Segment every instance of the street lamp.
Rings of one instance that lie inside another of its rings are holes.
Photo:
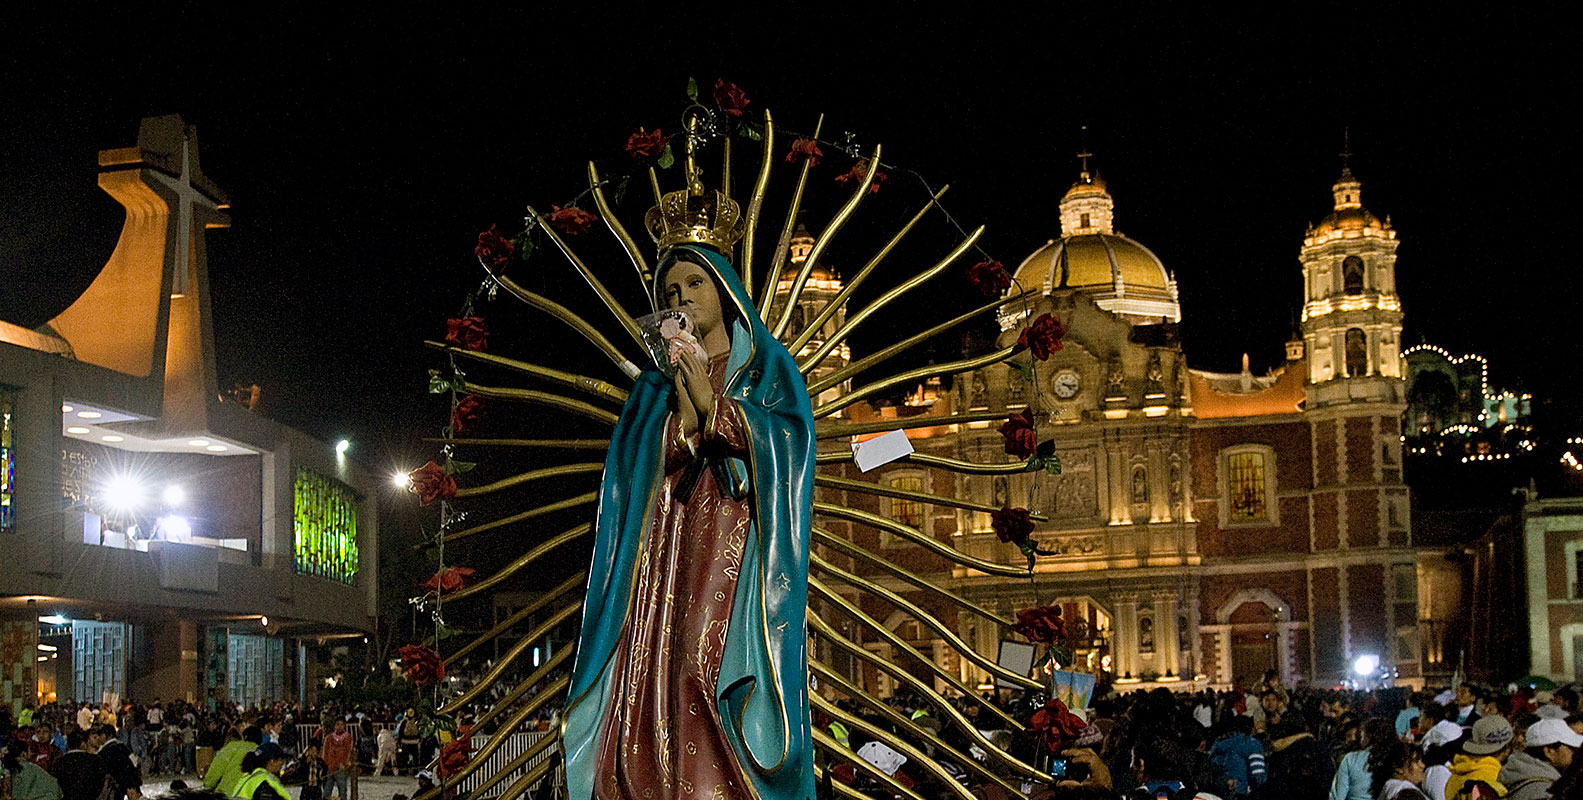
[[[340,439],[335,446],[335,450],[338,455],[344,456],[349,451],[351,444],[349,440],[345,439]]]

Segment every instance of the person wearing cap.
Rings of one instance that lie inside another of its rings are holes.
[[[1552,785],[1571,764],[1576,750],[1583,745],[1583,736],[1576,733],[1561,719],[1543,719],[1526,729],[1526,749],[1512,753],[1499,773],[1499,780],[1506,786],[1511,800],[1540,800],[1549,794]]]
[[[1459,797],[1465,785],[1475,782],[1485,784],[1499,796],[1504,797],[1508,790],[1499,780],[1500,771],[1511,749],[1514,733],[1510,725],[1503,717],[1482,717],[1473,726],[1462,746],[1462,751],[1453,758],[1451,769],[1452,774],[1445,788],[1444,795],[1449,800]]]
[[[249,753],[244,762],[245,766],[252,768],[236,787],[233,796],[242,800],[290,800],[289,791],[279,777],[287,759],[286,752],[275,742],[265,742]]]

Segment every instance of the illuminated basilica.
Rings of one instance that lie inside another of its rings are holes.
[[[1128,687],[1252,684],[1273,669],[1286,683],[1356,680],[1354,664],[1380,664],[1367,676],[1411,684],[1452,671],[1434,614],[1453,614],[1459,577],[1440,549],[1415,547],[1402,468],[1405,394],[1401,307],[1395,280],[1397,230],[1363,206],[1361,182],[1345,167],[1333,187],[1332,213],[1310,225],[1297,251],[1305,283],[1300,336],[1287,343],[1285,365],[1266,374],[1207,372],[1190,368],[1178,334],[1182,314],[1174,275],[1148,247],[1115,231],[1116,200],[1087,164],[1059,203],[1060,234],[1016,267],[1015,281],[1037,301],[1004,307],[997,345],[1010,345],[1032,318],[1051,312],[1067,327],[1063,348],[1031,370],[999,364],[922,386],[905,404],[848,408],[851,421],[1033,409],[1042,439],[1053,439],[1062,470],[999,476],[949,476],[898,461],[861,477],[899,489],[972,498],[985,506],[1024,506],[1044,516],[1033,536],[1051,554],[1038,557],[1035,581],[970,574],[913,545],[860,525],[831,525],[845,537],[871,537],[894,564],[947,585],[1004,616],[1031,606],[1061,603],[1075,668]],[[986,512],[853,493],[842,500],[897,518],[973,556],[1011,565],[1022,558],[1015,546],[998,541]],[[1008,461],[994,421],[908,429],[917,451],[989,463]],[[904,614],[854,593],[851,598],[971,685],[988,688],[988,674],[958,658],[945,642]],[[996,653],[1001,633],[963,613],[959,634],[983,652]],[[865,575],[927,606],[930,600],[875,569]],[[865,667],[870,690],[891,691],[888,677]],[[892,644],[870,640],[866,646],[889,658]]]

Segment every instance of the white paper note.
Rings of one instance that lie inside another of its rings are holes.
[[[878,741],[871,741],[859,748],[858,755],[881,771],[890,776],[894,776],[897,770],[907,762],[907,757]]]
[[[874,438],[852,444],[855,462],[861,472],[867,472],[877,467],[911,454],[914,450],[904,430],[896,430]]]

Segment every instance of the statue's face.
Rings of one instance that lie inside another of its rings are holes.
[[[679,309],[687,311],[700,334],[708,334],[722,323],[721,298],[709,273],[706,268],[690,261],[677,261],[664,275],[662,287],[662,296],[668,309]]]

